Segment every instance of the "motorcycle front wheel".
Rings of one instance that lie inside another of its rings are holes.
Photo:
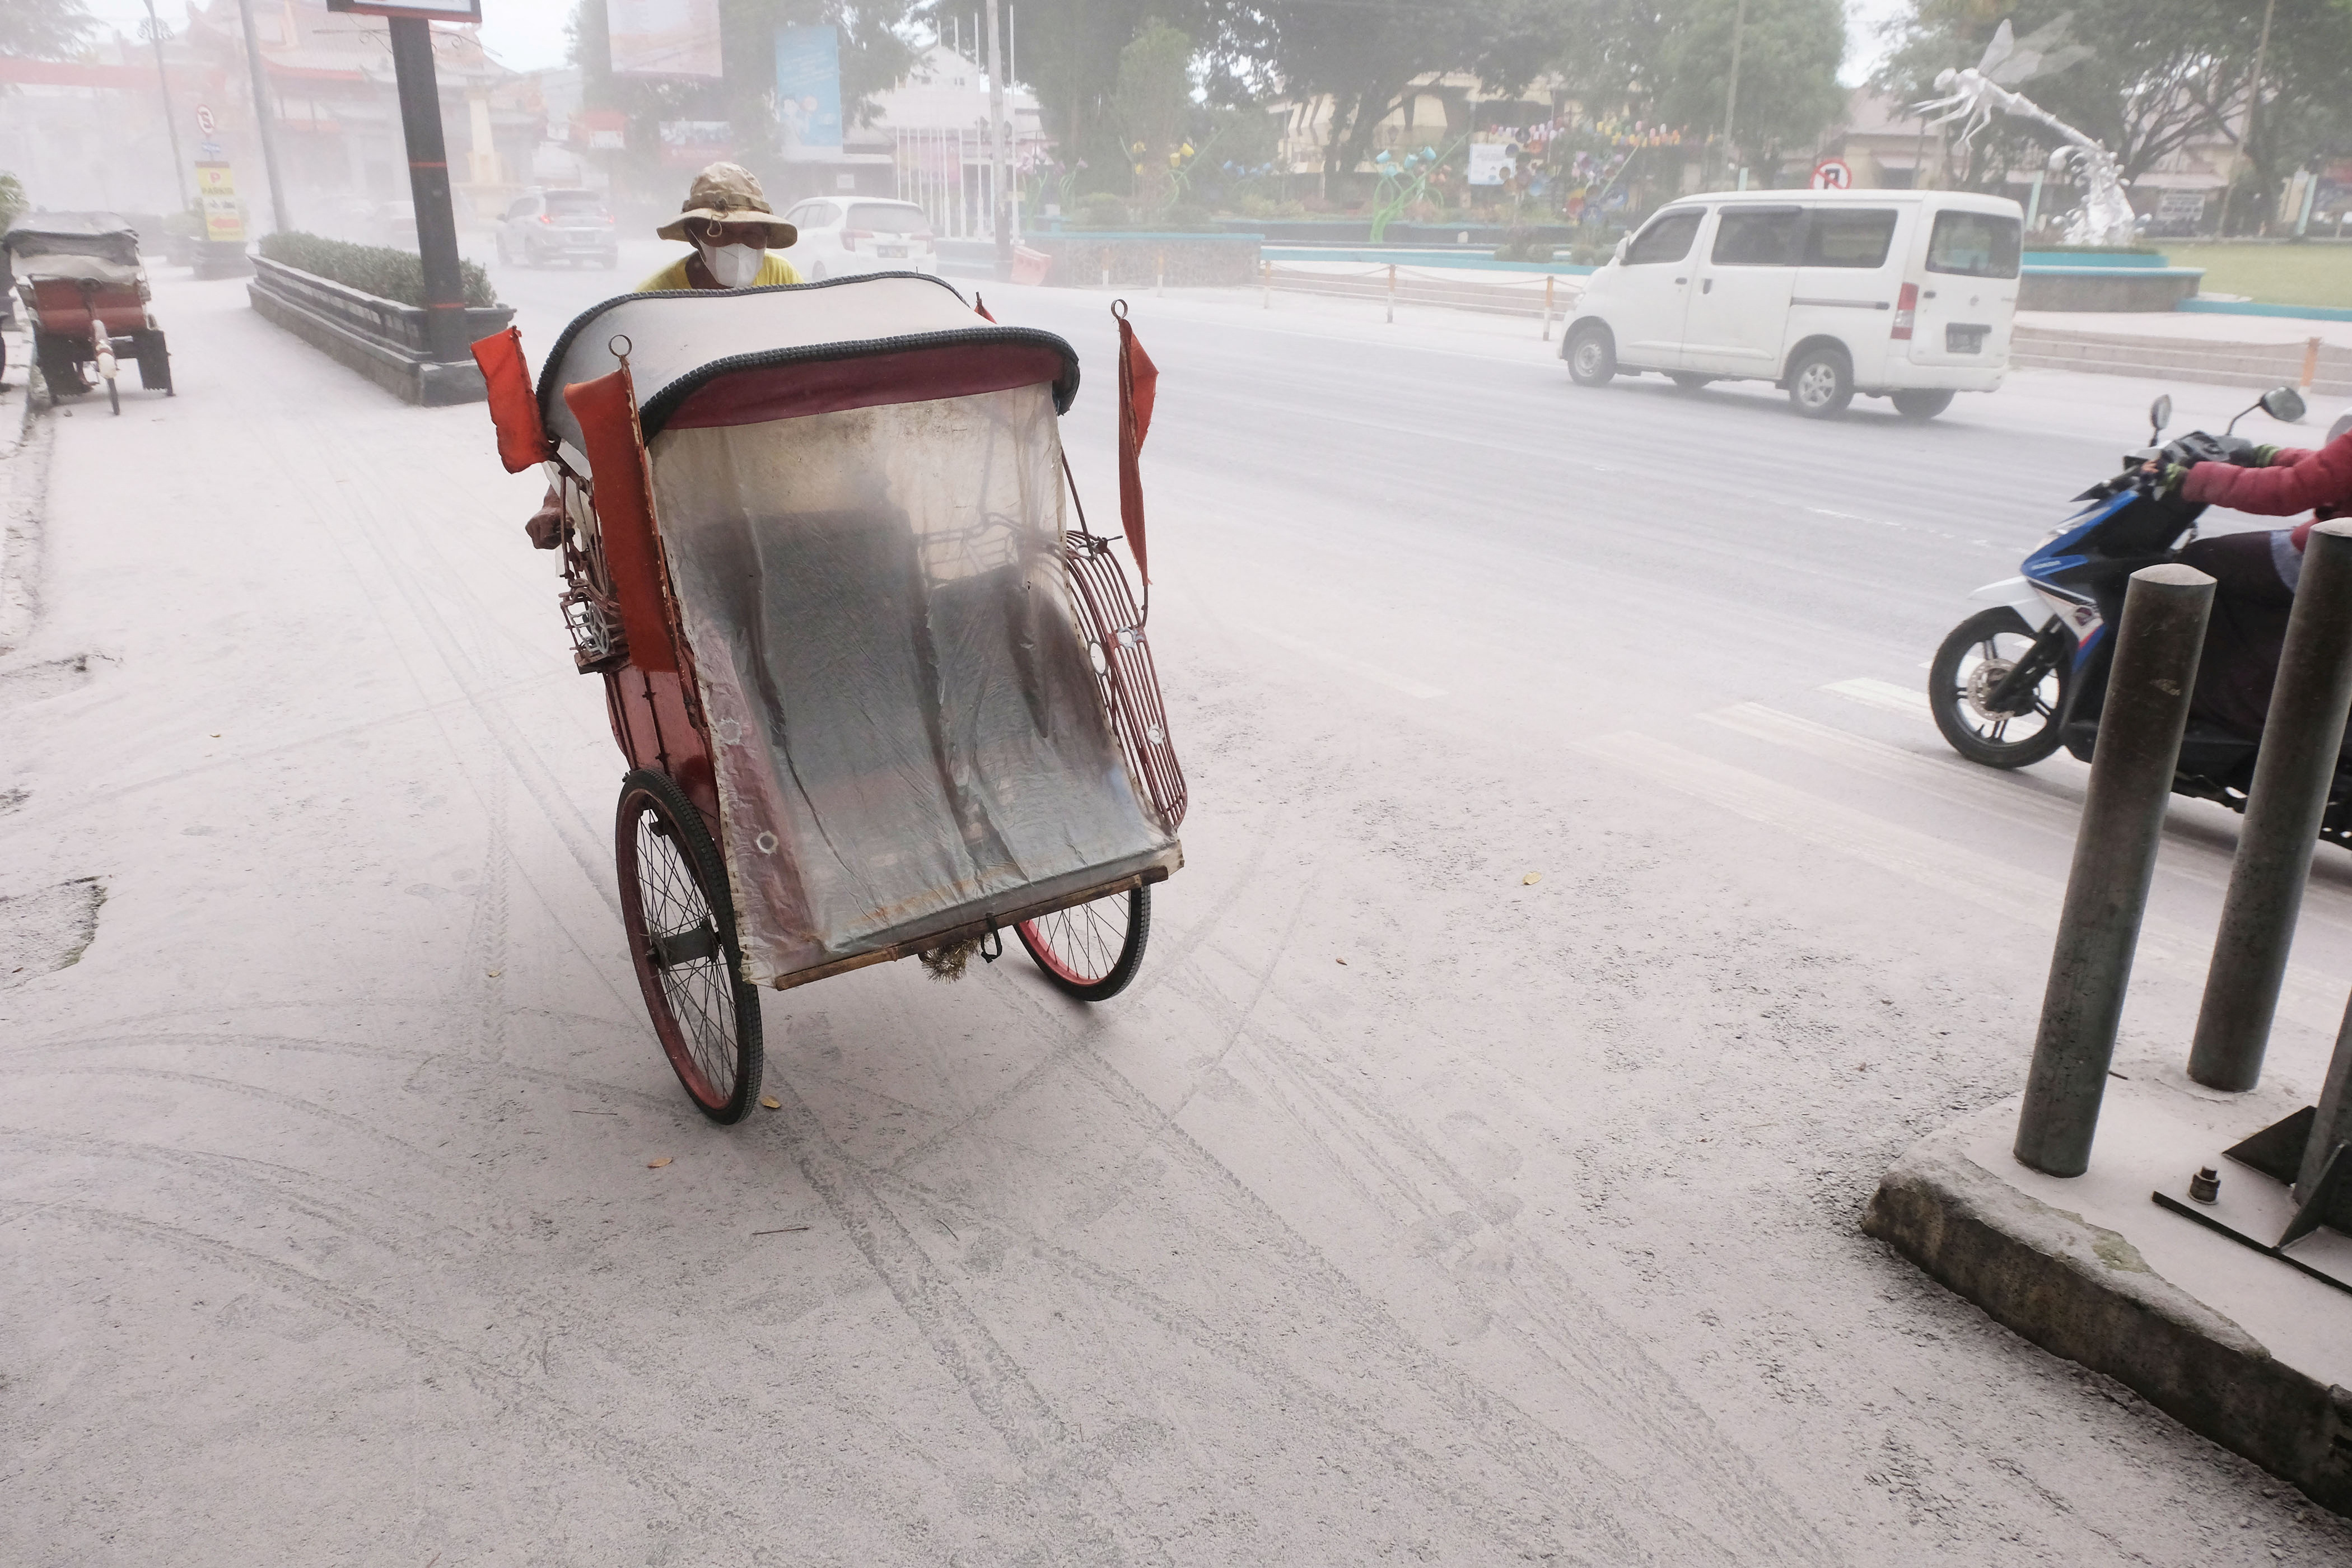
[[[2063,658],[2030,689],[2030,707],[2020,712],[1994,712],[1985,705],[1987,697],[2034,647],[2035,630],[2013,609],[2004,606],[1982,611],[1958,625],[1944,640],[1932,661],[1928,694],[1933,719],[1946,740],[1963,757],[1986,766],[2014,769],[2043,761],[2057,750],[2061,742],[2058,716],[2063,710],[2066,670]]]

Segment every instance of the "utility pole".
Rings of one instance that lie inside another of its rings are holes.
[[[388,20],[424,279],[429,353],[443,363],[467,360],[463,290],[440,103],[433,58],[430,24],[423,16],[394,15]]]
[[[2230,199],[2234,193],[2239,173],[2257,133],[2263,76],[2276,0],[2266,0],[2265,8],[2249,86],[2249,100],[2244,131],[2231,160],[2229,179],[2224,190],[2221,230],[2223,235],[2227,234]]]
[[[1727,177],[1736,161],[1732,142],[1738,100],[1738,83],[1744,38],[1744,26],[1747,0],[1738,0],[1735,15],[1731,56],[1723,126],[1723,135],[1726,173]]]
[[[1010,222],[1011,203],[1008,178],[1003,39],[999,18],[999,0],[986,0],[987,66],[990,81],[991,153],[992,166],[992,220],[995,247],[995,277],[1000,280],[1010,279],[1013,261],[1013,239]]]
[[[145,0],[149,18],[148,34],[155,54],[159,78],[159,93],[171,145],[176,194],[183,212],[188,207],[189,202],[185,183],[185,166],[178,136],[176,117],[172,104],[163,53],[162,47],[164,32],[157,16],[153,0]]]
[[[289,227],[276,142],[275,100],[268,89],[252,11],[252,0],[237,0],[248,64],[254,105],[270,197],[274,232],[286,232]]]

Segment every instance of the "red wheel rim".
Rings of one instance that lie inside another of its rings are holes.
[[[624,917],[633,960],[657,1037],[682,1084],[698,1103],[714,1110],[724,1109],[732,1098],[738,1072],[733,980],[709,900],[676,831],[653,796],[640,792],[631,797],[622,816],[616,846]]]
[[[1098,984],[1117,968],[1126,950],[1134,902],[1132,894],[1122,893],[1021,922],[1017,929],[1037,962],[1069,984],[1084,987]]]

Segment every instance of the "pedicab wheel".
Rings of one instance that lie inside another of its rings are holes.
[[[116,378],[104,378],[110,408],[113,415],[119,416],[121,412],[119,390]]]
[[[637,769],[625,776],[618,808],[615,846],[623,917],[631,954],[657,1037],[681,1084],[702,1113],[722,1125],[740,1120],[757,1100],[763,1065],[758,989],[740,979],[740,952],[723,861],[702,817],[667,774]]]
[[[1150,887],[1144,886],[1016,924],[1015,934],[1051,984],[1071,996],[1088,1003],[1107,1000],[1125,989],[1136,975],[1148,942],[1150,921]]]

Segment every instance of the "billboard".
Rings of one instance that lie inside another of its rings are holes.
[[[615,76],[717,79],[722,74],[719,0],[606,0],[611,70]]]
[[[1512,172],[1512,155],[1516,149],[1510,143],[1474,143],[1469,147],[1466,184],[1473,185],[1502,185]]]
[[[388,17],[477,24],[481,21],[479,0],[326,0],[326,7],[330,12]]]
[[[826,26],[779,27],[775,38],[778,113],[784,156],[799,153],[840,153],[843,143],[838,44],[835,27]]]
[[[677,120],[658,122],[662,163],[667,167],[699,169],[714,162],[728,161],[734,155],[730,121]]]

